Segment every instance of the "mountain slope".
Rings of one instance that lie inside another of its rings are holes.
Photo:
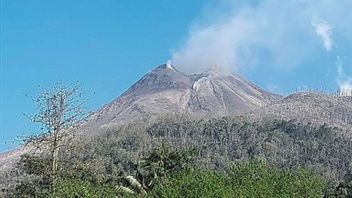
[[[90,128],[103,127],[107,127],[133,121],[133,120],[146,118],[152,116],[158,116],[168,114],[187,114],[195,118],[212,117],[217,117],[229,115],[236,115],[265,106],[281,98],[281,96],[269,93],[250,83],[237,75],[229,74],[222,74],[212,70],[199,74],[191,75],[187,75],[179,71],[170,64],[164,64],[150,72],[132,86],[122,95],[93,114],[86,125]]]
[[[303,92],[301,93],[296,93],[288,96],[272,104],[262,108],[252,111],[248,116],[253,117],[260,119],[269,117],[273,117],[286,120],[293,119],[306,123],[310,122],[318,124],[326,123],[332,126],[335,126],[340,128],[351,129],[352,127],[352,96],[347,96],[343,97],[331,96],[323,94]]]
[[[187,75],[179,71],[170,64],[163,64],[147,74],[133,85],[124,93],[116,99],[103,107],[90,116],[84,127],[85,135],[98,135],[101,129],[117,126],[146,118],[163,116],[161,115],[180,114],[190,116],[194,118],[220,117],[228,115],[236,115],[256,109],[269,104],[281,98],[281,96],[269,93],[250,83],[237,75],[229,74],[223,74],[213,70],[207,71],[201,74]],[[18,159],[20,155],[24,153],[23,147],[19,148],[7,153],[0,154],[0,173],[11,168]]]

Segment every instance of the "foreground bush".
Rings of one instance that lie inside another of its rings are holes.
[[[294,171],[284,171],[269,167],[261,163],[251,162],[252,163],[239,164],[232,167],[228,174],[220,173],[212,171],[199,169],[193,170],[189,170],[174,174],[170,176],[165,180],[157,185],[151,193],[150,197],[181,197],[192,198],[201,197],[205,198],[224,197],[322,197],[326,185],[324,181],[308,172],[302,170]]]
[[[111,164],[101,167],[90,167],[85,163],[75,160],[61,168],[53,191],[48,182],[47,161],[39,156],[22,156],[18,167],[28,175],[27,179],[19,182],[14,190],[9,192],[8,197],[50,197],[54,198],[63,197],[71,198],[126,197],[163,197],[168,198],[179,197],[190,198],[255,197],[323,197],[326,185],[324,180],[303,169],[299,169],[294,171],[278,169],[257,161],[236,164],[227,170],[217,171],[213,169],[195,168],[192,159],[192,152],[172,149],[165,146],[153,150],[141,160],[137,167],[136,176],[127,175]],[[331,189],[327,197],[335,197],[332,195],[341,195],[340,191],[345,195],[349,194],[350,179],[345,181],[335,189]]]
[[[98,198],[102,197],[109,198],[115,198],[116,196],[116,192],[112,186],[99,185],[84,181],[80,180],[63,180],[65,181],[60,181],[58,182],[56,187],[57,191],[55,196],[58,197],[77,197]]]

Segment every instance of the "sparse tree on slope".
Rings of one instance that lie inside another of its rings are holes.
[[[26,138],[25,143],[32,148],[34,148],[36,152],[47,154],[50,166],[48,173],[50,177],[51,191],[55,195],[55,184],[57,180],[57,175],[60,165],[60,158],[65,150],[73,147],[73,140],[77,134],[77,128],[87,114],[84,110],[84,105],[86,101],[82,99],[79,89],[77,85],[66,87],[61,84],[57,84],[52,89],[42,92],[34,101],[37,103],[38,113],[29,117],[32,122],[41,125],[41,133]]]

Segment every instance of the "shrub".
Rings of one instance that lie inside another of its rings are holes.
[[[207,197],[211,198],[218,197],[304,197],[322,197],[326,185],[324,180],[304,170],[291,171],[287,171],[271,168],[262,163],[256,162],[248,162],[250,163],[245,163],[234,165],[228,173],[199,169],[185,171],[171,175],[164,181],[159,183],[149,195],[153,197],[186,197],[184,198]]]

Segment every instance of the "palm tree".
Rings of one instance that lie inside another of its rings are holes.
[[[168,146],[163,144],[160,148],[154,149],[150,151],[148,156],[142,159],[139,164],[139,168],[137,172],[137,177],[141,182],[143,186],[146,190],[150,190],[155,182],[157,180],[163,177],[168,173],[181,170],[187,167],[193,160],[193,154],[194,152],[182,150],[173,150]]]

